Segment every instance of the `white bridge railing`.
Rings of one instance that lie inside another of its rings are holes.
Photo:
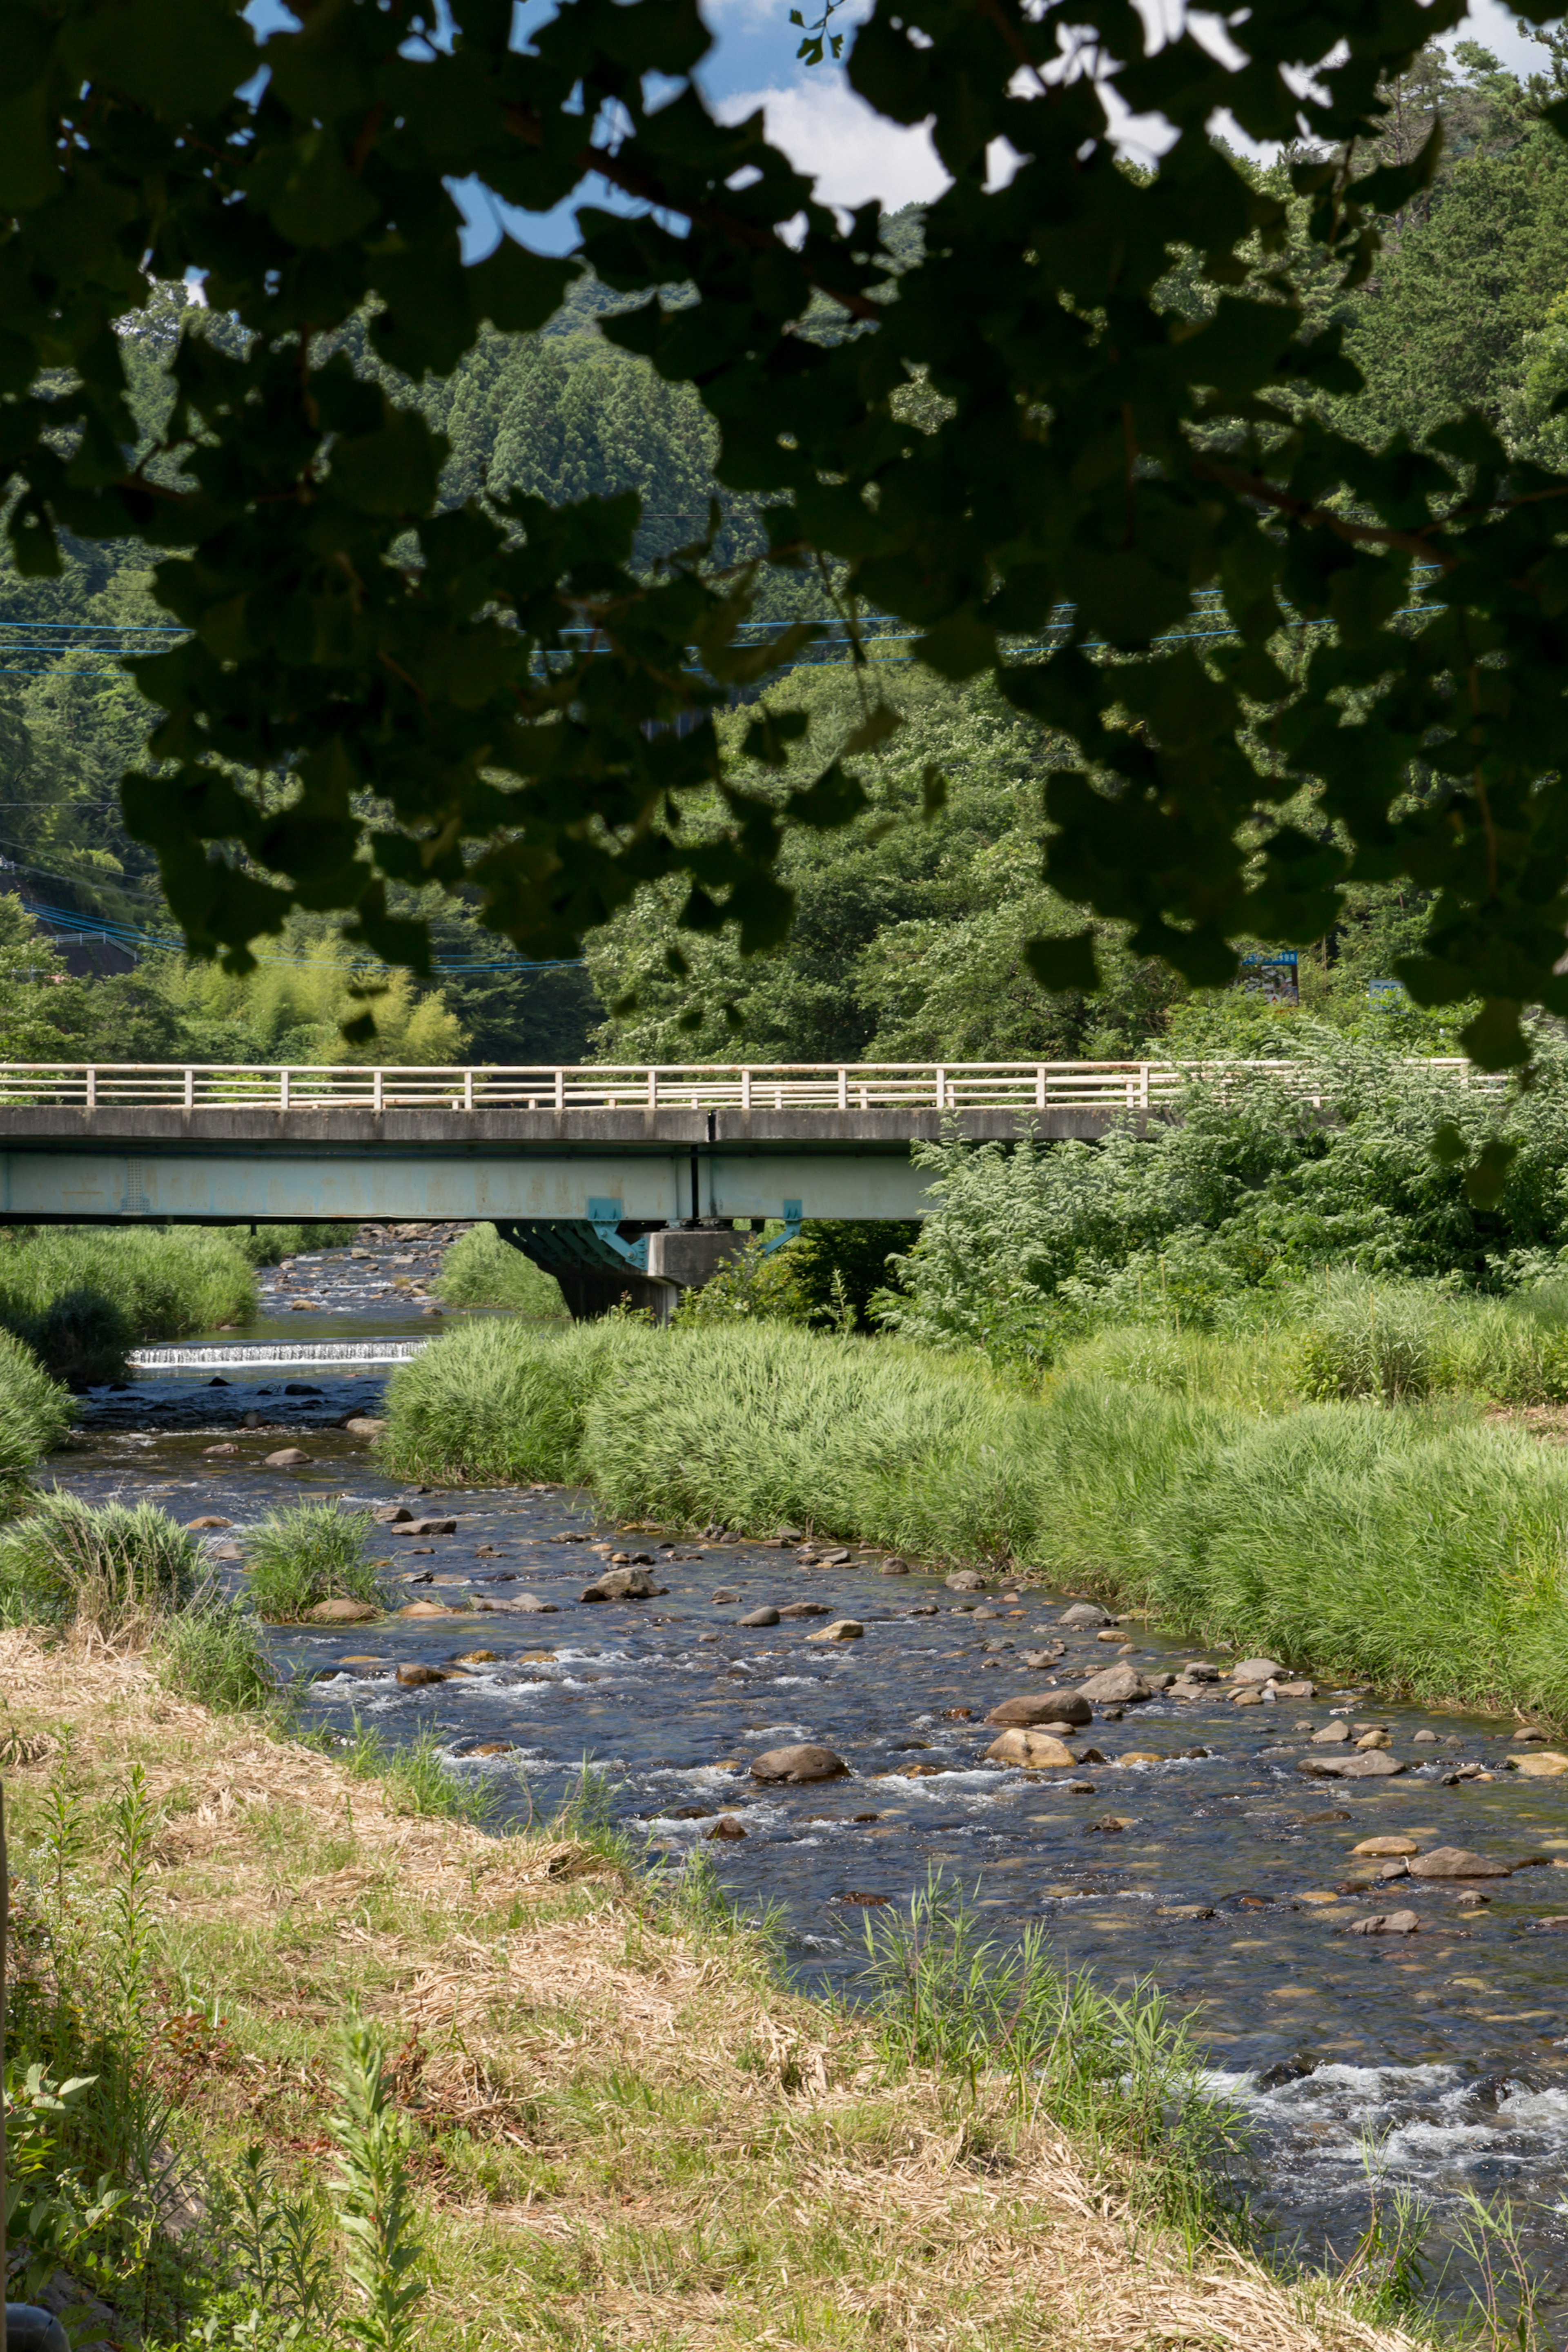
[[[0,1107],[69,1107],[82,1109],[252,1108],[435,1111],[633,1109],[1052,1109],[1138,1110],[1174,1100],[1193,1078],[1272,1076],[1307,1102],[1332,1090],[1332,1077],[1309,1063],[1280,1060],[1176,1064],[1151,1061],[921,1064],[391,1067],[295,1066],[0,1064]],[[1432,1058],[1406,1064],[1458,1084],[1500,1088],[1506,1079],[1480,1072],[1461,1058]]]

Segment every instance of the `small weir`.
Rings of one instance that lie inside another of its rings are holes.
[[[503,1823],[547,1814],[591,1757],[614,1784],[613,1806],[657,1863],[704,1853],[743,1909],[779,1908],[791,1965],[805,1983],[853,1997],[867,1918],[944,1871],[1000,1938],[1036,1926],[1065,1961],[1115,1989],[1151,1978],[1192,2025],[1219,2086],[1245,2109],[1253,2140],[1243,2185],[1283,2244],[1347,2253],[1366,2224],[1372,2180],[1417,2189],[1444,2218],[1468,2191],[1513,2200],[1531,2264],[1551,2284],[1556,2343],[1568,2311],[1568,1781],[1510,1771],[1513,1722],[1381,1704],[1363,1685],[1237,1706],[1222,1685],[1185,1701],[1163,1693],[1084,1731],[1072,1773],[1026,1775],[986,1759],[995,1704],[1126,1657],[1151,1679],[1194,1654],[1156,1631],[1063,1624],[1069,1596],[989,1578],[979,1593],[857,1547],[805,1565],[793,1542],[701,1542],[605,1521],[588,1496],[551,1488],[429,1493],[385,1476],[344,1422],[378,1410],[385,1372],[433,1337],[426,1303],[390,1292],[385,1249],[269,1276],[265,1318],[244,1334],[141,1352],[134,1381],[83,1398],[81,1439],[50,1465],[58,1482],[89,1496],[153,1499],[181,1521],[217,1514],[214,1570],[240,1582],[246,1529],[272,1507],[304,1498],[409,1506],[408,1533],[377,1529],[388,1584],[446,1612],[343,1631],[278,1630],[279,1666],[309,1683],[306,1718],[348,1734],[357,1717],[395,1742],[434,1727],[454,1770],[490,1780]],[[1404,1859],[1356,1853],[1370,1839],[1464,1847],[1511,1866],[1477,1887],[1378,1874]],[[1386,1779],[1319,1780],[1303,1775],[1316,1732],[1384,1727],[1404,1770]],[[749,1771],[760,1750],[820,1741],[849,1761],[851,1777],[814,1787],[763,1787]],[[585,1604],[580,1597],[611,1548],[647,1558],[660,1591],[642,1603]],[[1372,1912],[1415,1914],[1411,1933],[1352,1932]],[[860,1640],[823,1646],[809,1636],[840,1616],[864,1625]],[[310,1459],[292,1471],[266,1466],[282,1433]],[[740,1622],[763,1605],[792,1612],[770,1626]],[[440,1677],[409,1687],[395,1672],[416,1663]],[[310,1313],[290,1303],[308,1276]],[[1062,1644],[1048,1667],[1025,1658]]]
[[[306,1340],[147,1347],[132,1351],[129,1360],[134,1372],[145,1373],[234,1370],[264,1372],[284,1367],[387,1368],[413,1360],[429,1342],[425,1339],[383,1338],[336,1341]]]

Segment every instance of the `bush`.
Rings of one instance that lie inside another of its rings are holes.
[[[681,1327],[719,1322],[768,1320],[791,1322],[805,1328],[867,1330],[870,1326],[871,1302],[888,1280],[889,1256],[912,1247],[920,1229],[912,1221],[808,1221],[795,1238],[774,1249],[764,1236],[754,1236],[710,1283],[684,1293],[673,1319]]]
[[[248,1537],[249,1595],[253,1607],[263,1621],[299,1622],[316,1604],[327,1599],[351,1599],[383,1605],[384,1596],[367,1550],[374,1522],[367,1512],[344,1510],[338,1502],[300,1504],[269,1515]]]
[[[492,1223],[471,1226],[446,1253],[439,1279],[432,1286],[435,1295],[449,1305],[506,1308],[520,1316],[539,1319],[564,1319],[567,1312],[557,1283],[523,1253],[503,1239]]]
[[[953,1139],[915,1147],[936,1204],[913,1246],[895,1260],[896,1281],[873,1303],[886,1328],[931,1346],[979,1349],[998,1361],[1037,1371],[1051,1364],[1061,1345],[1097,1320],[1159,1314],[1224,1329],[1247,1297],[1321,1280],[1325,1268],[1385,1277],[1437,1277],[1492,1294],[1568,1264],[1559,1254],[1568,1224],[1568,1044],[1539,1037],[1536,1085],[1510,1095],[1455,1087],[1450,1078],[1304,1023],[1298,1044],[1312,1055],[1316,1107],[1304,1110],[1300,1083],[1263,1076],[1196,1077],[1180,1100],[1180,1120],[1142,1132],[1131,1121],[1098,1142],[968,1146]],[[1497,1134],[1516,1146],[1497,1205],[1479,1210],[1464,1192],[1464,1162]],[[1432,1137],[1446,1123],[1458,1129],[1464,1147],[1454,1162],[1434,1155]]]
[[[160,1680],[173,1693],[216,1711],[242,1713],[263,1707],[278,1696],[278,1681],[257,1620],[247,1607],[198,1595],[193,1607],[166,1618],[157,1630],[154,1649]]]
[[[0,1610],[10,1622],[40,1623],[118,1640],[135,1637],[189,1602],[200,1580],[204,1557],[195,1538],[152,1505],[91,1504],[58,1489],[41,1496],[33,1510],[0,1533]]]

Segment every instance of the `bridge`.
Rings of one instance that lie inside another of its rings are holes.
[[[667,1305],[671,1288],[704,1280],[741,1242],[735,1227],[782,1220],[786,1236],[805,1219],[915,1219],[929,1213],[928,1177],[911,1164],[910,1145],[952,1132],[970,1140],[1098,1139],[1114,1121],[1170,1119],[1192,1079],[1274,1079],[1305,1106],[1321,1102],[1322,1077],[1303,1063],[1253,1062],[1205,1066],[1144,1061],[1052,1063],[399,1067],[0,1064],[0,1223],[359,1222],[489,1220],[559,1279],[575,1312],[594,1312],[625,1291]],[[1464,1084],[1501,1085],[1457,1060],[1419,1065]]]

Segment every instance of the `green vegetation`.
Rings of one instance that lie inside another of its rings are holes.
[[[269,1622],[297,1622],[319,1602],[333,1598],[382,1603],[384,1599],[377,1579],[377,1565],[367,1557],[374,1522],[367,1512],[345,1509],[340,1503],[304,1503],[272,1513],[246,1537],[251,1604],[261,1618]]]
[[[1016,1940],[988,1936],[960,1885],[934,1865],[905,1909],[868,1912],[865,1923],[866,1964],[861,1979],[881,2050],[891,2065],[907,2073],[935,2067],[963,2076],[1007,2071],[1022,2105],[1036,2104],[1102,2162],[1131,2158],[1162,2220],[1176,2222],[1194,2239],[1233,2228],[1236,2212],[1224,2193],[1229,2158],[1239,2141],[1239,2117],[1216,2100],[1207,2079],[1207,2058],[1152,1983],[1136,1982],[1124,2000],[1110,1995],[1087,1975],[1073,1977],[1061,1968],[1037,1926]]]
[[[440,1277],[432,1286],[434,1295],[451,1306],[500,1307],[531,1319],[561,1319],[566,1312],[557,1284],[521,1252],[504,1241],[491,1223],[482,1223],[470,1227],[444,1255]]]
[[[59,1489],[40,1496],[26,1514],[0,1531],[0,1607],[7,1622],[49,1626],[113,1640],[146,1637],[159,1622],[188,1605],[202,1580],[203,1555],[195,1538],[151,1504],[91,1504]]]
[[[122,1374],[128,1351],[142,1341],[177,1339],[223,1324],[250,1320],[257,1302],[251,1263],[241,1239],[224,1231],[188,1227],[160,1230],[12,1226],[0,1231],[0,1324],[26,1342],[47,1370],[79,1385]]]
[[[1568,1719],[1568,1612],[1560,1570],[1568,1550],[1568,1460],[1512,1428],[1482,1423],[1473,1402],[1375,1408],[1302,1401],[1349,1330],[1347,1299],[1336,1297],[1316,1343],[1287,1327],[1222,1339],[1167,1328],[1100,1334],[1065,1358],[1043,1393],[1020,1392],[969,1362],[889,1342],[825,1339],[775,1325],[665,1332],[587,1327],[553,1337],[496,1325],[453,1333],[394,1376],[385,1454],[400,1472],[430,1477],[587,1479],[616,1512],[698,1526],[718,1521],[761,1535],[784,1523],[886,1543],[936,1560],[1009,1562],[1213,1640],[1240,1643],[1319,1670],[1362,1675],[1426,1696],[1520,1705]],[[1551,1319],[1520,1308],[1509,1347],[1501,1317],[1458,1307],[1446,1361],[1534,1382]],[[1396,1331],[1402,1301],[1366,1286],[1363,1316]]]
[[[72,1422],[73,1407],[69,1393],[45,1372],[29,1349],[9,1332],[0,1331],[0,1492],[62,1441]]]
[[[22,1340],[49,1372],[79,1387],[122,1375],[128,1352],[141,1342],[171,1340],[252,1319],[258,1303],[253,1270],[304,1250],[347,1246],[353,1230],[341,1224],[260,1226],[253,1235],[244,1228],[10,1227],[0,1229],[0,1327]],[[4,1422],[0,1420],[0,1466],[6,1457]]]
[[[197,1591],[187,1606],[165,1617],[156,1629],[151,1648],[160,1679],[168,1689],[219,1713],[246,1714],[272,1707],[279,1700],[279,1679],[252,1606],[245,1602],[225,1601],[205,1587]]]
[[[700,1872],[637,1882],[593,1824],[597,1791],[530,1836],[498,1837],[418,1806],[364,1764],[371,1742],[339,1759],[202,1711],[127,1705],[130,1661],[17,1648],[8,1667],[12,1767],[11,2164],[24,2194],[10,2235],[13,2291],[61,2267],[149,2344],[202,2343],[310,2352],[348,2340],[374,2352],[438,2343],[478,2352],[501,2339],[753,2347],[786,2311],[791,2341],[870,2352],[886,2340],[1014,2343],[1072,2333],[1083,2278],[1115,2271],[1126,2341],[1152,2341],[1198,2278],[1205,2325],[1234,2341],[1332,2352],[1400,2352],[1344,2294],[1321,2279],[1284,2285],[1218,2233],[1226,2117],[1201,2099],[1188,2044],[1145,1988],[1122,2001],[1059,1979],[1035,1944],[1020,1960],[987,1946],[953,1889],[930,1886],[902,1920],[880,1915],[866,1960],[865,2006],[842,2011],[800,1998]],[[800,2196],[803,2166],[832,2165],[833,2200]],[[202,2229],[170,2225],[193,2181],[202,2188]]]

